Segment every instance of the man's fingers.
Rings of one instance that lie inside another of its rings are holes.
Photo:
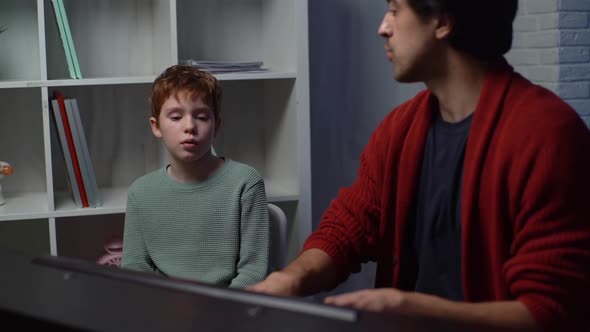
[[[349,293],[348,293],[340,295],[332,296],[327,297],[324,302],[328,304],[339,306],[353,306],[359,302],[364,296],[362,291],[357,292]]]

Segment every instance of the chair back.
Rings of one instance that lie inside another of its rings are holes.
[[[285,265],[287,246],[287,218],[282,209],[275,205],[268,202],[269,221],[270,227],[270,244],[269,248],[270,256],[269,254],[270,272],[275,271],[283,268]]]

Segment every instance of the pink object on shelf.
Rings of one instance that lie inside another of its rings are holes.
[[[122,253],[123,245],[122,240],[118,238],[114,238],[114,239],[106,243],[104,246],[106,253],[101,256],[96,262],[100,265],[106,265],[115,266],[120,268],[121,264]]]

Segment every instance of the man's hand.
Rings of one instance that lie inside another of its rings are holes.
[[[404,303],[405,293],[393,288],[383,288],[379,289],[370,289],[353,292],[340,295],[327,297],[324,303],[333,305],[351,307],[360,310],[378,312],[400,312]]]
[[[342,274],[336,267],[332,261],[331,257],[323,251],[318,249],[311,249],[303,252],[291,263],[287,267],[282,270],[271,273],[265,280],[257,284],[245,288],[245,290],[281,296],[305,296],[313,294],[323,290],[334,288],[342,279]]]
[[[296,292],[298,286],[296,278],[291,274],[287,272],[279,271],[270,274],[266,279],[259,283],[245,288],[246,290],[256,292],[280,296],[293,296],[297,295]]]
[[[516,300],[510,301],[499,301],[471,303],[460,301],[452,301],[435,296],[416,292],[406,292],[393,288],[382,288],[380,289],[369,289],[327,297],[324,302],[331,305],[351,307],[358,310],[399,314],[408,316],[432,318],[461,324],[468,329],[480,332],[487,331],[538,331],[539,327],[524,304]]]

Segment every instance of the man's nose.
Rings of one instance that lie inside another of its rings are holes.
[[[389,13],[386,13],[383,18],[378,28],[378,34],[382,37],[387,38],[391,36],[391,32],[390,23],[388,20],[388,17],[387,17]]]

